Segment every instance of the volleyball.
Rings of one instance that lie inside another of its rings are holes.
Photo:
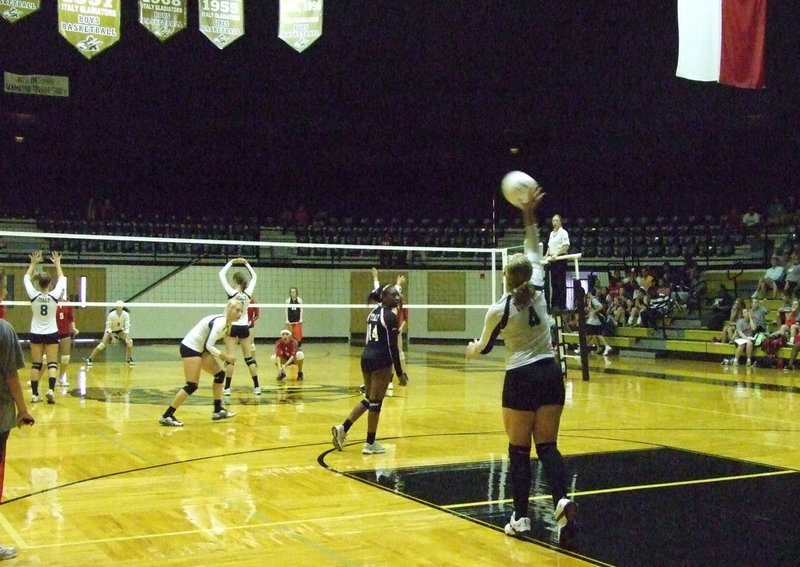
[[[501,190],[506,200],[515,207],[520,208],[522,199],[528,195],[529,190],[539,185],[531,176],[521,171],[514,171],[507,173],[501,181]]]

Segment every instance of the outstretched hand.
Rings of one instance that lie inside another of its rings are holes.
[[[470,341],[466,348],[465,354],[466,358],[476,358],[481,353],[477,349],[478,345],[478,341]]]
[[[35,251],[29,255],[29,257],[31,264],[37,264],[42,261],[42,254],[41,250],[37,250]]]
[[[61,260],[61,256],[59,252],[53,251],[51,253],[50,259],[53,264],[58,265],[59,265]]]
[[[540,204],[545,194],[541,186],[537,185],[529,190],[526,196],[522,197],[520,201],[520,208],[532,212],[536,210]]]

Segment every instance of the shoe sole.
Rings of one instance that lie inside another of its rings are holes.
[[[234,417],[237,413],[229,413],[223,416],[212,415],[212,420],[216,420],[214,421],[226,419]]]
[[[335,425],[332,429],[332,438],[333,444],[338,451],[343,451],[343,443],[339,441],[336,428]]]

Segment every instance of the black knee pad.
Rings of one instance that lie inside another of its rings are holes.
[[[379,413],[381,412],[382,406],[382,400],[378,400],[374,401],[370,401],[369,404],[369,408],[368,408],[370,412]]]
[[[196,383],[188,382],[187,381],[183,389],[189,395],[190,395],[197,390],[198,386]]]
[[[370,407],[370,403],[368,399],[367,398],[363,398],[365,399],[362,399],[361,404],[364,408],[368,410]]]
[[[224,383],[226,377],[224,371],[221,371],[214,375],[214,383]]]
[[[528,460],[530,459],[531,451],[531,446],[521,446],[509,444],[508,449],[509,458],[513,458],[516,456],[518,456]]]
[[[246,366],[257,365],[256,360],[252,357],[248,357],[244,359]]]
[[[57,370],[58,366],[58,363],[56,362],[48,362],[48,370],[53,369],[53,370]]]
[[[35,362],[31,364],[32,369],[35,370],[39,371],[41,370],[43,365],[42,364],[41,362]]]
[[[560,455],[560,451],[559,453],[556,442],[550,442],[546,443],[535,444],[536,453],[539,460],[546,460],[547,458],[556,454]]]

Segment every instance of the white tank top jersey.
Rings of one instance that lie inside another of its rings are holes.
[[[121,331],[127,334],[130,333],[130,316],[128,312],[124,310],[122,310],[121,314],[117,314],[116,309],[113,309],[109,314],[107,318],[105,331],[108,333],[119,332]]]
[[[543,291],[537,290],[530,304],[519,309],[512,299],[509,306],[509,317],[506,325],[501,333],[505,344],[506,360],[506,369],[517,368],[538,360],[554,356],[545,296]],[[482,350],[488,345],[492,332],[502,319],[509,294],[505,293],[503,297],[491,306],[486,314],[484,326],[477,350]],[[532,241],[529,236],[525,241],[525,254],[532,264],[533,270],[530,283],[541,288],[544,283],[544,269],[541,264],[541,254],[538,249],[534,250],[528,243]],[[526,233],[534,228],[526,226]]]
[[[214,345],[230,332],[230,328],[227,324],[225,315],[207,315],[192,328],[182,341],[183,345],[197,352],[207,351],[214,356],[219,356],[222,352]]]
[[[257,279],[257,275],[249,264],[244,264],[250,274],[250,280],[245,290],[241,291],[231,286],[227,279],[227,271],[232,265],[232,259],[220,270],[219,275],[222,285],[226,292],[229,299],[239,299],[243,304],[244,309],[241,317],[233,324],[237,326],[249,326],[247,314],[247,310],[250,304],[250,299],[253,294]]]
[[[24,285],[31,301],[32,313],[31,327],[30,332],[33,334],[43,335],[57,333],[56,311],[58,302],[66,287],[67,279],[63,276],[58,279],[54,288],[46,294],[42,293],[34,287],[30,276],[26,273],[23,278]]]

